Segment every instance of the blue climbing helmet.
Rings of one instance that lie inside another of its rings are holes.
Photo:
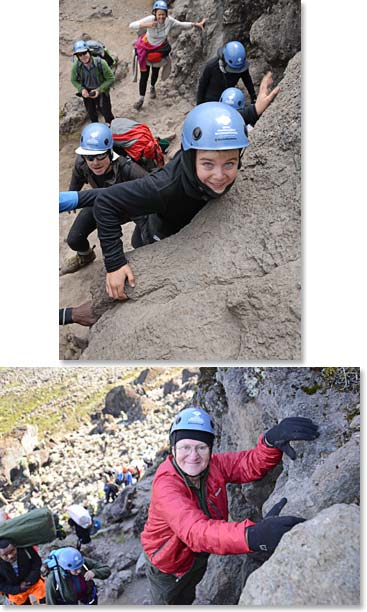
[[[162,10],[166,11],[168,14],[168,7],[167,3],[163,0],[156,0],[153,5],[152,10],[153,15],[155,11],[159,9]]]
[[[203,409],[192,406],[181,411],[177,414],[171,427],[170,434],[176,431],[183,430],[191,430],[205,432],[212,434],[214,437],[214,424],[209,414]]]
[[[97,122],[88,124],[82,131],[80,141],[80,146],[74,151],[78,154],[83,155],[103,153],[112,149],[113,143],[112,130],[105,124]]]
[[[188,438],[204,442],[206,444],[212,449],[215,435],[213,422],[209,414],[204,410],[200,408],[192,406],[183,410],[177,414],[171,427],[169,434],[170,444],[173,448],[179,440]]]
[[[239,111],[245,109],[245,96],[243,92],[239,88],[233,87],[229,87],[223,91],[220,98],[220,102],[227,104]]]
[[[206,102],[193,108],[186,118],[183,125],[181,142],[184,152],[190,149],[213,150],[222,150],[241,149],[248,146],[249,142],[246,133],[246,125],[241,115],[234,108],[227,104],[220,102]]]
[[[59,550],[57,557],[57,561],[59,566],[66,571],[71,571],[79,569],[83,566],[84,560],[83,555],[76,549],[72,547],[66,547]]]
[[[245,70],[246,66],[246,51],[244,46],[238,41],[229,41],[223,48],[223,56],[226,66],[226,70],[229,72],[241,72]]]
[[[86,51],[89,51],[89,47],[88,46],[84,40],[79,40],[73,43],[73,54],[82,53]]]

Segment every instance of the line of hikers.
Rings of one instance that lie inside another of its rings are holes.
[[[285,533],[305,521],[301,516],[278,516],[288,500],[282,498],[263,519],[256,522],[247,518],[238,522],[229,520],[226,484],[242,484],[259,480],[281,461],[284,452],[292,461],[298,458],[295,449],[290,445],[291,441],[315,441],[319,435],[318,426],[306,417],[288,417],[259,435],[257,446],[247,451],[213,453],[216,432],[212,417],[204,410],[196,406],[190,406],[177,413],[169,430],[170,454],[157,469],[153,482],[148,516],[141,538],[153,605],[190,605],[194,601],[196,586],[204,575],[210,555],[247,554],[260,551],[271,556]],[[0,527],[0,589],[12,604],[23,605],[33,602],[61,605],[76,603],[94,605],[98,603],[97,587],[93,579],[107,579],[112,571],[108,565],[84,556],[76,548],[68,546],[51,551],[44,564],[34,546],[16,544],[15,539],[3,536]],[[70,512],[79,522],[84,514],[82,508],[70,506]],[[46,582],[42,576],[41,565],[45,568]]]
[[[257,95],[250,75],[245,47],[238,41],[230,41],[218,49],[217,56],[207,62],[199,81],[197,95],[197,105],[187,116],[183,124],[180,150],[165,166],[159,139],[155,138],[146,125],[126,118],[117,119],[103,110],[106,124],[99,123],[97,114],[88,113],[92,123],[83,128],[68,192],[60,193],[60,211],[81,209],[67,236],[67,244],[76,253],[61,266],[60,275],[72,273],[94,261],[96,254],[87,237],[97,228],[106,268],[106,290],[111,299],[126,300],[125,283],[135,287],[134,274],[123,251],[121,240],[121,226],[131,221],[136,224],[131,243],[134,249],[163,239],[179,231],[211,200],[225,194],[235,181],[243,153],[248,144],[248,131],[257,121],[279,92],[279,87],[272,88],[272,76],[270,72],[264,75]],[[206,19],[199,22],[180,22],[169,16],[167,2],[158,0],[152,6],[152,15],[131,23],[129,27],[134,30],[147,29],[134,45],[134,57],[138,60],[141,71],[139,109],[143,104],[150,68],[152,68],[151,96],[156,97],[155,86],[160,68],[166,65],[170,49],[167,37],[173,27],[188,29],[195,26],[203,30]],[[88,41],[77,41],[74,45],[75,62],[72,67],[72,81],[83,99],[87,109],[91,107],[91,90],[93,103],[97,107],[108,94],[113,78],[113,68],[108,65],[109,51],[102,46],[102,51],[94,52],[96,41],[88,49]],[[60,325],[76,322],[83,325],[93,325],[97,319],[90,301],[79,306],[60,309],[59,320]],[[248,91],[252,103],[246,105],[244,92],[236,86],[240,78]],[[86,183],[93,189],[80,191]],[[162,156],[159,164],[153,154]],[[97,85],[98,78],[102,79],[102,72],[106,78]],[[153,164],[147,166],[148,158]]]

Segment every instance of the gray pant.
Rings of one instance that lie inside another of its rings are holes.
[[[191,569],[181,577],[175,576],[177,575],[164,573],[150,563],[146,556],[147,564],[146,574],[149,580],[152,602],[153,605],[191,605],[195,598],[195,592],[196,586],[200,581],[204,575],[207,567],[208,557],[197,557]]]

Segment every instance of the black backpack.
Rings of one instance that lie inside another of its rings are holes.
[[[99,41],[93,40],[84,41],[90,50],[91,54],[95,57],[100,57],[105,60],[110,67],[114,66],[116,64],[116,60],[112,57],[105,45]]]

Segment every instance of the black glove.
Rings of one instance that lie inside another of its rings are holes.
[[[274,447],[278,448],[287,454],[292,460],[296,459],[297,455],[294,449],[290,446],[289,441],[294,440],[313,440],[319,436],[318,427],[311,419],[300,417],[290,417],[284,419],[278,424],[265,433],[265,442]]]
[[[263,520],[250,527],[247,528],[247,541],[249,546],[252,551],[262,551],[273,552],[284,534],[297,524],[305,521],[305,519],[292,516],[279,517],[278,515],[287,502],[287,498],[282,498],[267,514]]]

